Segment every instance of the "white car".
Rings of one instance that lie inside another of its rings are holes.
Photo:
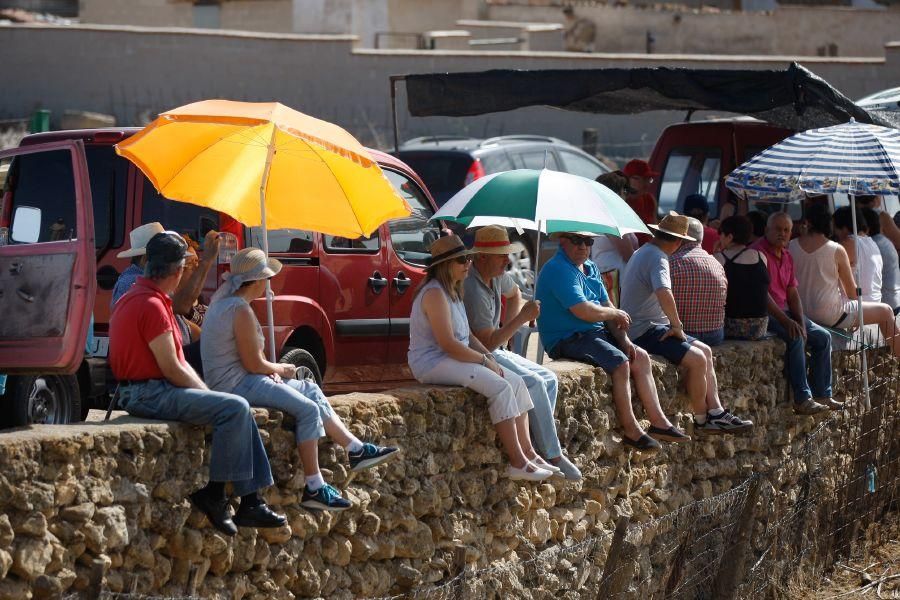
[[[894,87],[873,94],[856,101],[857,105],[865,109],[896,111],[900,111],[900,87]]]

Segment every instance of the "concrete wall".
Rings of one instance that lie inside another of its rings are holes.
[[[184,498],[206,480],[210,432],[200,428],[120,417],[109,423],[34,427],[0,436],[0,598],[60,598],[89,586],[95,569],[103,589],[155,596],[264,599],[301,597],[351,598],[393,595],[454,577],[465,564],[480,567],[518,562],[545,548],[608,536],[618,516],[628,516],[642,554],[634,575],[646,597],[663,593],[668,565],[650,561],[650,548],[666,539],[640,533],[641,525],[697,500],[728,492],[750,475],[801,453],[815,419],[794,416],[785,397],[781,342],[729,343],[717,349],[717,368],[723,401],[757,424],[750,435],[700,437],[684,445],[670,445],[653,456],[640,456],[624,450],[612,408],[609,377],[601,370],[563,361],[551,363],[561,382],[556,414],[560,441],[585,474],[584,482],[570,483],[555,478],[539,485],[514,482],[501,475],[507,464],[499,451],[482,397],[460,388],[413,387],[384,393],[332,397],[334,409],[362,439],[379,439],[405,450],[399,460],[355,476],[348,472],[344,450],[326,441],[319,446],[324,475],[356,504],[344,513],[313,513],[297,506],[304,482],[291,426],[279,412],[255,411],[277,483],[266,491],[267,501],[286,513],[290,523],[279,529],[243,529],[234,539],[221,536]],[[755,517],[761,524],[788,516],[803,473],[801,464],[769,475],[767,503]],[[663,409],[692,434],[687,400],[678,393],[678,375],[673,365],[654,365]],[[513,573],[497,582],[494,592],[453,597],[548,598],[554,589],[532,590]],[[590,580],[559,591],[562,598],[594,598],[604,549],[597,555]],[[816,438],[816,454],[824,464],[838,457],[833,446],[843,416]],[[832,490],[840,470],[829,468],[815,474],[817,484]],[[553,560],[547,568],[561,577],[575,568],[564,560]]]
[[[692,56],[543,53],[439,52],[353,50],[353,36],[306,36],[167,29],[99,27],[0,26],[0,42],[5,50],[4,92],[0,97],[0,119],[22,117],[40,106],[52,110],[55,119],[66,109],[86,110],[115,115],[119,124],[139,124],[160,111],[207,97],[262,101],[277,100],[318,117],[338,123],[371,146],[386,148],[392,143],[389,79],[390,74],[469,71],[503,68],[524,69],[630,67],[655,65],[716,68],[783,68],[796,59],[853,98],[877,91],[900,79],[900,65],[894,57],[900,47],[891,47],[891,59],[836,59],[781,57]],[[591,115],[541,108],[532,108],[461,119],[437,117],[412,119],[406,115],[402,85],[399,95],[401,139],[430,134],[468,134],[480,136],[520,133],[553,135],[579,144],[583,128],[598,128],[602,151],[616,157],[647,156],[663,126],[684,119],[681,113],[656,112],[630,116]]]
[[[129,0],[125,2],[118,0],[80,0],[79,18],[82,23],[144,26],[155,27],[194,27],[193,6],[191,2],[179,0]],[[293,0],[228,0],[220,5],[220,25],[222,29],[227,29],[289,33],[293,31]]]
[[[710,12],[686,10],[676,5],[665,5],[666,9],[594,3],[576,8],[577,15],[591,19],[597,24],[596,52],[646,52],[646,31],[654,35],[654,53],[783,55],[816,56],[818,49],[835,43],[839,56],[882,56],[884,44],[897,38],[900,33],[900,8],[885,10],[869,10],[834,7],[782,6],[771,12]],[[528,0],[493,1],[489,6],[489,17],[494,20],[561,22],[562,16],[559,6],[540,6]]]

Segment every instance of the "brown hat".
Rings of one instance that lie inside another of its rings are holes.
[[[472,251],[476,253],[487,254],[494,254],[503,255],[513,253],[518,253],[524,251],[524,245],[519,242],[510,242],[507,230],[503,227],[496,225],[489,225],[479,228],[475,235],[475,239]]]
[[[696,241],[687,234],[689,227],[689,218],[672,211],[667,215],[658,225],[650,224],[646,225],[653,230],[668,234],[687,241]]]
[[[435,266],[443,262],[462,256],[472,255],[475,251],[467,249],[460,238],[456,235],[449,235],[438,239],[432,243],[430,250],[431,254],[431,259],[428,266],[430,268]]]

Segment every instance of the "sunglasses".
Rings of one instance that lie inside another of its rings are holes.
[[[452,260],[458,264],[463,265],[469,263],[473,261],[472,255],[467,255],[463,256],[459,256]]]
[[[567,235],[565,236],[560,236],[570,241],[573,245],[578,246],[585,245],[583,246],[589,247],[593,246],[594,242],[594,238],[590,237],[574,236]]]

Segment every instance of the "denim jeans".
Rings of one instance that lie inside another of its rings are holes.
[[[206,390],[176,387],[164,380],[151,380],[146,382],[125,386],[120,389],[120,405],[131,415],[142,418],[184,422],[195,425],[212,425],[213,429],[210,457],[210,480],[218,482],[232,481],[235,496],[242,496],[271,485],[273,481],[268,458],[255,421],[246,400],[236,395]]]
[[[794,394],[794,401],[799,404],[810,398],[830,398],[832,394],[831,336],[828,331],[804,317],[807,338],[805,346],[802,336],[791,340],[786,330],[776,319],[769,317],[768,330],[776,335],[786,343],[785,368],[788,379]],[[807,361],[806,352],[807,346],[810,354],[809,377],[807,379]],[[794,318],[790,313],[786,312],[789,317]]]
[[[251,406],[275,409],[294,416],[295,422],[295,440],[299,442],[322,438],[325,434],[323,423],[336,417],[322,390],[314,382],[295,380],[286,380],[282,383],[277,383],[270,377],[259,374],[247,374],[234,389],[234,393],[246,398]]]
[[[705,332],[684,332],[688,335],[700,341],[709,346],[716,346],[721,344],[724,340],[724,327],[716,330]]]
[[[493,352],[493,356],[504,370],[508,369],[522,377],[534,406],[529,411],[529,421],[532,440],[537,450],[544,458],[551,459],[561,456],[562,452],[556,429],[554,416],[558,389],[558,381],[556,375],[550,370],[511,352],[499,349]]]

